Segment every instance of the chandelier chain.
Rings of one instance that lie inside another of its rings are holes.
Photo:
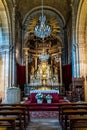
[[[46,37],[50,36],[51,30],[50,26],[48,25],[46,25],[46,16],[44,16],[43,11],[43,0],[42,1],[42,12],[40,13],[42,13],[40,17],[39,18],[39,25],[38,23],[35,27],[34,33],[35,32],[36,37],[38,37],[42,39],[43,41]]]

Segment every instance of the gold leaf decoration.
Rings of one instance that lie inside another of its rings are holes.
[[[51,34],[55,34],[60,32],[60,27],[58,22],[57,19],[53,18],[48,18],[46,22],[46,24],[48,24],[51,28]],[[39,17],[35,17],[31,19],[27,28],[27,33],[29,33],[32,34],[30,33],[34,34],[34,32],[35,26],[39,24]],[[49,19],[49,20],[48,21],[48,19]]]

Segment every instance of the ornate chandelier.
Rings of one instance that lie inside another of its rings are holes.
[[[36,36],[40,38],[42,38],[42,40],[45,40],[43,39],[47,37],[50,36],[51,30],[50,26],[46,24],[46,16],[43,15],[43,0],[42,1],[42,16],[39,17],[39,24],[35,26],[35,30],[34,31]]]

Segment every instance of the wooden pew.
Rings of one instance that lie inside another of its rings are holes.
[[[26,117],[25,115],[26,119],[26,121],[29,122],[30,120],[29,105],[27,104],[0,104],[0,108],[3,107],[11,107],[15,108],[13,107],[18,107],[14,109],[24,110],[22,109],[24,109]],[[13,109],[11,108],[9,108],[11,109]]]
[[[30,117],[29,108],[29,104],[0,104],[0,107],[5,106],[10,107],[8,106],[18,107],[22,107],[20,108],[21,110],[23,106],[24,108],[25,106],[26,116],[28,117],[28,121],[30,121]]]
[[[66,106],[67,105],[63,106],[62,105],[60,115],[64,116],[63,115],[63,111],[68,109],[71,110],[86,109],[87,109],[87,105],[77,105],[71,106],[73,105],[68,105]],[[60,117],[60,119],[61,119],[61,118]]]
[[[16,130],[16,117],[10,117],[4,116],[6,117],[3,116],[1,117],[0,118],[0,126],[12,127],[11,128],[13,129],[11,130]],[[8,122],[5,126],[5,124],[1,124],[2,121],[5,122],[3,121]],[[8,124],[9,123],[11,124]]]
[[[28,120],[26,116],[26,107],[24,106],[0,106],[0,110],[19,110],[23,111],[22,119],[23,121],[24,127],[26,127],[28,122]]]
[[[69,125],[69,129],[72,130],[74,129],[72,128],[87,128],[87,114],[86,116],[84,115],[74,115],[76,116],[71,115],[69,117],[68,115],[69,122],[70,120]]]
[[[6,130],[8,129],[4,126],[3,128],[0,128],[0,130]]]
[[[68,109],[63,111],[63,115],[65,116],[65,121],[64,128],[65,126],[64,130],[67,130],[68,128],[67,123],[68,125],[68,119],[69,121],[68,116],[71,115],[75,115],[73,116],[80,115],[87,115],[87,109],[79,109],[75,110],[71,109],[71,110]]]
[[[81,104],[79,103],[60,104],[60,106],[59,106],[59,119],[63,129],[64,126],[67,127],[67,125],[66,124],[68,124],[68,119],[67,118],[65,119],[65,115],[67,117],[66,113],[65,113],[65,111],[70,111],[71,110],[72,111],[72,110],[78,110],[79,109],[79,110],[87,110],[87,102],[86,103],[81,103]],[[70,115],[72,115],[72,113],[68,113],[68,115],[70,114]],[[64,130],[68,128],[64,128]],[[77,115],[77,112],[76,115]],[[67,121],[66,120],[67,119]],[[80,113],[79,113],[80,114]],[[67,122],[67,123],[66,122]],[[65,125],[66,125],[66,126]]]
[[[72,109],[72,106],[74,110],[74,108],[77,109],[77,108],[82,106],[82,107],[86,106],[85,107],[87,106],[87,102],[80,102],[82,103],[78,102],[80,103],[60,103],[58,104],[59,108],[59,119],[61,119],[61,117],[60,117],[62,114],[62,110],[67,109]]]
[[[7,117],[8,116],[16,116],[17,118],[18,120],[19,118],[19,122],[18,125],[20,130],[24,129],[23,122],[22,124],[22,119],[23,111],[19,110],[0,110],[0,115],[3,116]]]

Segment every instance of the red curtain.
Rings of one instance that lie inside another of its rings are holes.
[[[24,85],[26,81],[25,68],[25,66],[20,66],[22,65],[17,64],[17,84],[20,86],[21,90],[24,90]]]
[[[70,64],[66,64],[68,65],[64,65],[62,69],[63,75],[63,83],[65,87],[66,90],[69,90],[69,86],[72,82],[72,65]]]

